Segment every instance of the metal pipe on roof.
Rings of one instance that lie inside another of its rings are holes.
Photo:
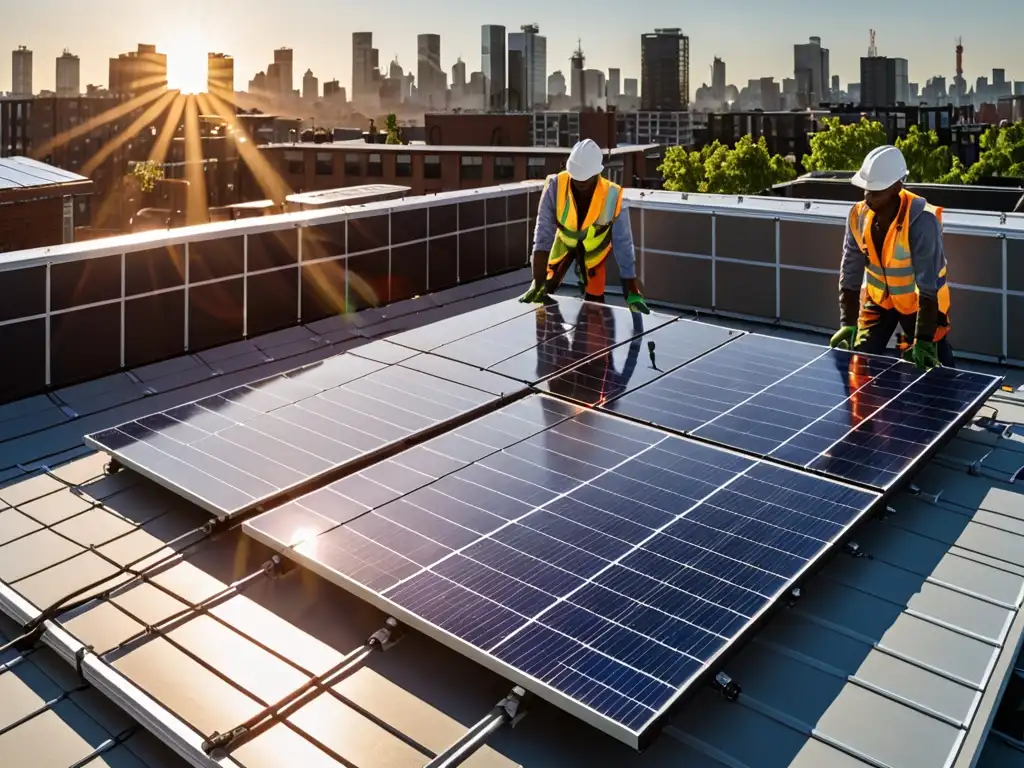
[[[506,724],[516,725],[527,713],[523,706],[523,701],[527,695],[525,689],[516,685],[505,698],[498,702],[490,713],[471,727],[461,738],[427,764],[424,768],[455,768],[471,757],[479,749],[484,746],[491,735]]]

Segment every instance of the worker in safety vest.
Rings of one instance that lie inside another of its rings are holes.
[[[895,146],[883,146],[871,151],[851,182],[864,190],[864,200],[853,205],[849,216],[841,264],[840,285],[840,328],[831,338],[831,346],[875,354],[883,354],[897,326],[914,341],[903,356],[923,370],[938,365],[954,367],[953,352],[948,340],[950,297],[941,231],[942,209],[928,204],[926,200],[904,189],[903,182],[908,173],[905,158]]]
[[[565,170],[547,178],[541,197],[534,237],[533,265],[533,281],[528,291],[519,300],[523,302],[541,302],[560,285],[571,266],[575,265],[586,300],[603,302],[606,284],[606,260],[610,253],[614,254],[623,282],[628,306],[633,312],[650,313],[636,280],[634,248],[629,217],[626,208],[622,188],[603,177],[603,152],[593,140],[585,139],[573,146]]]

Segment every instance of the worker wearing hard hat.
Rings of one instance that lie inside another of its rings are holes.
[[[849,215],[840,273],[840,328],[831,339],[831,346],[851,349],[873,354],[882,354],[897,327],[914,340],[904,356],[921,369],[954,365],[953,352],[948,340],[950,297],[941,231],[942,209],[928,204],[925,199],[905,190],[902,184],[908,173],[905,158],[895,146],[883,146],[871,151],[851,182],[864,190],[864,199],[853,206]]]
[[[603,152],[593,140],[585,139],[576,144],[571,152],[564,171],[547,178],[541,197],[534,236],[533,281],[528,291],[519,300],[523,302],[541,302],[561,284],[570,267],[574,264],[586,300],[604,302],[606,278],[606,260],[610,252],[614,255],[624,284],[627,304],[632,311],[648,314],[649,310],[637,284],[634,249],[630,221],[625,204],[622,188],[603,177]]]

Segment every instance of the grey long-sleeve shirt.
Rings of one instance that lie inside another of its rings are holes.
[[[939,273],[946,265],[942,241],[941,225],[935,215],[926,209],[926,199],[916,198],[911,201],[910,216],[910,241],[912,264],[920,297],[934,301],[937,299]],[[866,257],[861,251],[848,223],[847,225],[840,272],[840,291],[860,291],[865,273]],[[857,318],[843,316],[840,324],[855,324]]]
[[[620,214],[615,220],[611,229],[612,251],[622,279],[636,279],[634,243],[632,238],[630,218],[628,214],[627,201],[623,198]],[[557,184],[550,178],[540,200],[534,236],[533,251],[550,251],[554,244],[557,231]]]

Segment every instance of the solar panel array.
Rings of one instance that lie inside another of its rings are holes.
[[[472,369],[446,371],[446,378],[415,362],[416,353],[386,342],[377,342],[316,364],[239,387],[85,437],[87,443],[217,515],[235,515],[353,463],[363,461],[384,450],[523,390],[505,378]]]
[[[609,411],[654,425],[883,490],[892,487],[910,467],[951,430],[965,414],[977,408],[999,383],[997,377],[942,367],[925,372],[896,358],[876,357],[757,335],[747,335],[647,384],[628,391],[602,406]]]
[[[670,706],[701,682],[794,583],[819,564],[917,463],[978,407],[999,379],[945,368],[924,373],[900,361],[739,332],[693,321],[561,299],[540,307],[510,301],[410,331],[324,361],[92,435],[87,441],[217,514],[235,514],[273,501],[328,474],[349,473],[245,523],[246,532],[397,617],[629,744],[642,745]]]
[[[246,524],[253,535],[396,616],[637,747],[662,713],[734,642],[879,500],[879,495],[535,395],[428,442],[373,469],[345,479]]]

